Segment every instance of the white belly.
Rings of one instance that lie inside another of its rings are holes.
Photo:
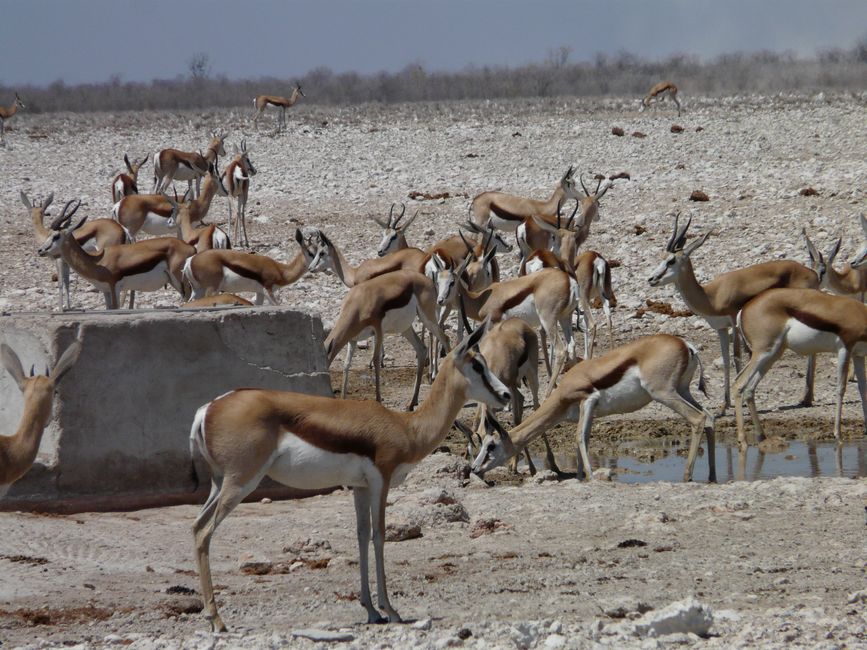
[[[189,167],[181,163],[179,163],[173,177],[174,180],[185,181],[190,181],[195,179],[199,177],[199,173],[194,171]]]
[[[282,435],[276,456],[267,474],[272,479],[290,487],[313,489],[321,489],[337,486],[367,486],[369,479],[377,469],[369,458],[357,454],[329,452],[309,443],[291,432],[287,432]]]
[[[533,294],[529,294],[522,302],[515,306],[504,312],[503,320],[510,318],[518,318],[524,321],[532,327],[539,327],[541,323],[539,319],[535,304],[535,298]]]
[[[159,262],[154,268],[147,272],[129,276],[122,279],[117,285],[118,292],[133,290],[138,291],[156,291],[162,288],[168,281],[168,264],[165,262]]]
[[[382,331],[389,334],[402,333],[411,327],[416,317],[417,307],[417,299],[413,296],[406,306],[388,311],[382,321]]]
[[[489,214],[489,218],[490,222],[496,229],[508,232],[515,232],[518,227],[523,222],[519,220],[509,220],[503,219],[498,216],[492,211]]]
[[[246,292],[263,293],[264,287],[256,280],[242,276],[229,269],[224,267],[223,272],[223,279],[220,288],[221,291],[233,293],[240,292]]]
[[[175,236],[177,233],[177,227],[170,227],[168,218],[156,213],[148,212],[143,221],[140,230],[148,234],[158,236],[164,236],[168,235]]]
[[[598,416],[602,416],[617,413],[629,413],[639,410],[652,401],[651,395],[644,388],[638,367],[632,366],[617,383],[610,387],[598,391],[597,405],[594,413]]]
[[[787,322],[786,335],[786,345],[793,351],[799,354],[804,355],[827,352],[836,352],[842,343],[835,334],[812,328],[791,317]]]

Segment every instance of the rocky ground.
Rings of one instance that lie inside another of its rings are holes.
[[[139,647],[314,647],[292,633],[307,627],[348,634],[356,647],[566,647],[663,645],[849,647],[865,645],[864,479],[783,479],[718,485],[520,482],[499,473],[492,489],[464,478],[462,461],[445,452],[431,457],[393,497],[389,517],[403,531],[418,526],[423,537],[386,545],[392,602],[414,624],[379,627],[361,626],[351,497],[343,493],[290,503],[252,504],[240,507],[217,533],[213,558],[219,600],[232,634],[217,639],[203,633],[189,535],[195,507],[63,517],[3,513],[0,549],[5,579],[0,584],[0,640],[10,645],[124,644]],[[298,105],[284,135],[250,128],[248,112],[18,115],[0,152],[0,251],[7,270],[0,278],[0,310],[55,310],[58,299],[52,264],[33,255],[36,245],[19,190],[40,199],[53,190],[56,204],[81,197],[85,215],[108,216],[111,205],[109,184],[126,151],[133,158],[166,146],[202,148],[211,129],[228,128],[230,144],[245,137],[259,172],[253,181],[249,211],[253,249],[288,261],[295,253],[294,227],[320,226],[355,263],[375,254],[380,229],[367,217],[384,215],[394,200],[421,211],[409,243],[423,247],[453,232],[474,194],[492,188],[545,198],[565,168],[632,175],[605,195],[588,245],[621,264],[613,273],[619,304],[614,316],[617,343],[660,330],[684,335],[702,349],[714,404],[721,398],[721,368],[715,335],[698,319],[640,310],[648,298],[684,308],[672,288],[651,289],[646,282],[669,237],[672,212],[693,216],[693,230],[715,233],[694,256],[699,278],[771,258],[807,259],[800,231],[804,226],[823,251],[842,235],[842,257],[852,255],[862,241],[857,215],[865,209],[865,96],[688,98],[683,117],[666,110],[637,114],[634,101],[561,99],[340,108]],[[781,411],[799,398],[803,361],[786,355],[763,383],[757,397],[772,433],[791,439],[828,438],[834,396],[832,360],[820,360],[816,407]],[[595,448],[647,436],[682,436],[687,429],[667,412],[654,408],[595,425]],[[331,275],[308,276],[279,294],[284,304],[318,312],[328,326],[347,290]],[[395,407],[406,400],[408,352],[398,340],[387,343],[386,402]],[[660,637],[659,609],[690,597],[701,604],[680,611],[681,633]],[[864,434],[857,400],[851,387],[845,406],[844,436],[851,440]],[[352,395],[372,396],[365,352],[354,363]],[[103,298],[78,280],[73,296],[78,307],[101,308]],[[167,291],[141,297],[143,306],[172,307],[178,299]],[[553,434],[560,449],[572,449],[573,427],[562,427]],[[213,205],[212,217],[225,220],[225,198]],[[689,202],[694,189],[708,193],[709,202]],[[501,261],[507,277],[517,265],[508,255]],[[411,191],[448,198],[409,200]],[[718,430],[730,434],[731,418],[722,418]],[[450,437],[446,446],[456,452],[461,441]],[[148,163],[141,184],[150,185]]]

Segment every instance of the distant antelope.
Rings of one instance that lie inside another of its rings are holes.
[[[257,305],[263,304],[266,294],[271,305],[279,304],[273,290],[296,282],[306,271],[318,253],[309,237],[305,237],[301,230],[296,229],[296,240],[302,250],[288,264],[277,261],[267,256],[234,250],[213,249],[207,250],[192,257],[186,262],[183,270],[184,278],[191,285],[194,299],[224,292],[255,292]]]
[[[655,106],[658,101],[663,99],[667,96],[677,105],[678,115],[681,116],[681,105],[677,97],[678,90],[676,85],[670,81],[662,81],[653,86],[645,97],[641,101],[639,112],[642,112],[651,105],[651,101]]]
[[[235,222],[233,238],[237,245],[241,240],[242,235],[244,247],[249,245],[246,230],[246,205],[248,198],[250,178],[257,173],[247,150],[246,141],[242,139],[240,149],[235,149],[235,156],[225,169],[223,174],[226,190],[230,198],[228,205],[229,213],[228,230],[232,232],[232,198],[236,199]]]
[[[234,390],[198,408],[190,431],[191,449],[206,460],[212,479],[211,492],[193,526],[193,532],[205,614],[214,632],[227,631],[216,606],[208,552],[215,529],[267,476],[287,486],[305,489],[320,489],[339,486],[352,486],[355,504],[361,585],[359,603],[366,609],[368,623],[401,622],[401,617],[389,602],[384,561],[385,513],[390,489],[402,483],[409,471],[441,444],[467,400],[477,400],[499,408],[512,397],[507,389],[489,370],[482,355],[474,350],[484,330],[480,327],[461,342],[443,362],[441,371],[431,386],[427,399],[411,414],[394,412],[371,400],[343,400],[290,392],[244,389]],[[368,577],[368,555],[372,528],[378,601],[387,619],[372,604]]]
[[[739,314],[739,326],[751,350],[751,359],[735,380],[735,413],[737,421],[738,441],[743,449],[747,446],[742,409],[743,401],[747,402],[758,439],[763,439],[762,429],[755,403],[754,394],[759,382],[787,348],[801,355],[814,355],[818,353],[836,353],[838,358],[834,434],[838,444],[841,439],[842,402],[845,394],[849,365],[853,358],[865,428],[867,432],[867,382],[865,378],[864,357],[867,352],[867,307],[860,301],[847,297],[829,295],[813,289],[779,288],[763,292],[746,304]]]
[[[490,221],[496,229],[512,232],[526,219],[535,215],[543,217],[555,217],[557,207],[566,199],[580,199],[574,178],[574,169],[571,165],[561,178],[550,198],[544,201],[536,200],[496,191],[484,192],[474,197],[470,207],[470,220],[481,228],[485,228]]]
[[[349,344],[350,348],[345,358],[341,396],[345,398],[351,361],[358,341],[374,335],[374,347],[373,360],[376,389],[376,400],[381,402],[380,375],[383,335],[387,333],[401,334],[415,349],[417,360],[417,373],[412,396],[407,407],[409,411],[417,404],[426,353],[425,347],[412,327],[417,315],[423,324],[440,342],[447,352],[450,346],[437,321],[436,312],[436,291],[429,278],[416,271],[399,270],[374,277],[351,288],[344,298],[339,315],[325,342],[326,353],[330,364],[343,347]]]
[[[51,416],[55,389],[62,378],[78,358],[81,348],[81,341],[77,340],[68,346],[50,371],[46,370],[46,375],[35,375],[32,368],[29,378],[25,373],[18,355],[6,344],[0,344],[0,359],[3,365],[16,383],[24,398],[23,413],[16,433],[11,436],[0,436],[0,497],[6,494],[12,484],[24,475],[30,468],[36,458],[44,430]]]
[[[209,163],[215,162],[219,156],[226,156],[224,144],[227,134],[223,132],[212,131],[210,141],[204,154],[195,152],[186,152],[175,149],[164,149],[154,154],[153,160],[154,172],[154,182],[152,193],[159,194],[167,190],[170,184],[175,180],[187,180],[189,190],[194,198],[199,195],[200,183],[201,178],[207,173]],[[193,182],[195,182],[195,190],[193,191]]]
[[[665,257],[654,270],[648,281],[652,287],[674,284],[687,306],[717,331],[722,355],[724,378],[724,398],[717,415],[722,415],[731,404],[730,395],[730,340],[729,329],[733,330],[735,366],[739,372],[740,340],[735,321],[736,316],[746,303],[762,292],[772,288],[784,287],[795,288],[818,288],[819,282],[815,272],[801,264],[790,260],[770,261],[723,273],[704,285],[698,283],[692,265],[690,255],[706,242],[711,232],[706,232],[686,246],[686,235],[691,222],[691,217],[683,227],[678,227],[678,216],[675,216],[673,231],[667,244]],[[807,367],[805,393],[801,403],[806,406],[813,402],[814,359],[811,355]]]
[[[290,97],[264,95],[260,95],[254,98],[253,103],[257,111],[254,118],[254,125],[258,131],[258,121],[265,109],[269,104],[280,108],[280,112],[277,120],[277,131],[279,132],[285,129],[286,125],[285,116],[287,108],[290,108],[296,104],[300,96],[305,96],[301,88],[301,85],[297,83]]]
[[[80,275],[104,295],[107,309],[118,309],[122,291],[156,291],[169,284],[176,289],[184,300],[188,297],[182,281],[182,271],[185,260],[195,254],[195,248],[174,237],[165,237],[146,240],[138,243],[109,246],[96,254],[87,253],[74,238],[74,231],[83,225],[87,217],[70,226],[71,220],[78,206],[70,212],[62,215],[51,224],[53,232],[38,251],[39,256],[59,256]],[[131,295],[130,308],[134,307]]]
[[[594,418],[614,414],[635,412],[654,400],[668,407],[688,421],[693,430],[684,475],[685,482],[691,480],[703,429],[706,435],[710,482],[715,482],[715,440],[712,415],[698,403],[690,393],[690,384],[697,368],[699,372],[699,388],[703,393],[705,384],[701,363],[695,348],[681,338],[666,334],[658,334],[641,338],[616,348],[596,358],[579,362],[561,377],[560,384],[533,414],[510,432],[500,429],[498,435],[487,435],[472,466],[473,471],[482,474],[506,462],[533,440],[563,420],[577,421],[576,440],[579,453],[579,476],[591,477],[591,467],[587,447]]]
[[[129,243],[128,234],[124,228],[114,220],[108,219],[95,219],[85,224],[74,232],[74,237],[85,251],[94,253],[103,250],[109,246]],[[51,229],[45,227],[44,218],[47,210],[53,200],[53,192],[43,202],[31,201],[22,190],[19,195],[23,205],[29,210],[33,226],[35,243],[39,247],[53,234]],[[69,266],[60,255],[55,256],[57,270],[59,294],[59,307],[61,311],[72,308],[71,298]],[[74,201],[69,201],[63,209],[62,215],[71,207]]]
[[[8,107],[0,106],[0,143],[5,142],[5,122],[16,114],[19,108],[24,110],[25,106],[16,91],[14,103]]]
[[[137,182],[137,177],[140,169],[147,161],[149,156],[146,154],[141,160],[137,160],[131,163],[126,153],[124,156],[124,162],[127,169],[127,173],[120,173],[116,175],[112,182],[112,198],[113,204],[121,200],[123,197],[139,193]]]

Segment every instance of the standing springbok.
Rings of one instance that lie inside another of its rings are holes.
[[[132,241],[135,242],[140,232],[156,236],[173,235],[177,233],[176,211],[179,203],[189,200],[189,193],[186,193],[183,199],[170,200],[166,194],[137,194],[126,196],[112,206],[112,218],[127,231]]]
[[[262,305],[266,294],[271,305],[279,304],[274,292],[275,289],[294,283],[306,272],[318,253],[318,247],[297,228],[295,237],[302,250],[288,264],[277,261],[267,256],[234,250],[214,249],[205,251],[194,256],[188,260],[183,269],[184,278],[191,286],[194,299],[225,292],[254,292],[256,296],[255,305]]]
[[[215,632],[226,631],[215,602],[209,559],[210,542],[217,526],[267,476],[285,485],[298,488],[319,489],[342,485],[352,487],[356,509],[361,585],[360,603],[367,611],[368,623],[399,622],[401,618],[388,599],[384,561],[385,511],[390,488],[400,484],[411,469],[441,444],[468,398],[501,408],[511,397],[509,390],[490,372],[483,357],[473,350],[484,332],[481,327],[465,338],[444,361],[426,399],[414,413],[396,413],[373,401],[340,400],[297,393],[248,389],[235,390],[197,409],[191,431],[191,446],[206,460],[212,475],[211,492],[193,526],[193,532],[205,614]],[[387,619],[372,605],[368,574],[368,554],[372,527],[378,601]]]
[[[430,255],[419,249],[410,247],[393,252],[381,257],[365,260],[355,267],[351,266],[342,253],[321,230],[317,232],[320,243],[320,249],[317,254],[317,261],[310,266],[310,272],[322,272],[330,268],[346,286],[350,288],[374,277],[396,270],[410,270],[422,272],[426,263],[430,260]]]
[[[182,281],[182,269],[187,258],[195,254],[195,248],[174,237],[155,238],[132,244],[108,246],[97,254],[89,254],[79,245],[73,233],[86,222],[87,216],[74,225],[69,225],[78,205],[68,214],[63,214],[51,224],[53,232],[37,252],[39,256],[59,256],[80,275],[103,294],[107,309],[118,309],[122,291],[156,291],[169,284],[178,291],[184,300],[188,297]],[[130,295],[130,309],[134,308],[134,297]]]
[[[0,344],[0,360],[23,394],[24,404],[22,416],[16,433],[11,436],[0,436],[0,497],[4,496],[12,484],[24,475],[31,467],[37,455],[44,430],[51,416],[55,388],[68,370],[73,366],[79,355],[81,348],[81,341],[77,340],[68,346],[52,369],[45,375],[34,375],[34,371],[27,377],[17,354],[6,344]]]
[[[75,239],[86,252],[99,252],[108,246],[128,243],[129,239],[124,228],[112,219],[96,219],[85,224],[74,233]],[[53,200],[53,192],[43,202],[31,201],[22,190],[20,194],[21,203],[30,211],[36,245],[40,246],[52,235],[52,231],[43,224],[46,211]],[[61,311],[72,309],[69,265],[58,255],[55,259],[58,279],[59,297],[59,307]],[[67,211],[74,201],[69,201],[64,208],[63,212]]]
[[[193,224],[201,224],[208,213],[214,195],[227,196],[227,192],[215,163],[211,163],[203,184],[200,196],[196,199],[192,199],[182,204],[164,194],[172,208],[172,212],[168,219],[167,226],[177,228],[177,233],[182,240],[196,248],[197,253],[214,248],[224,249],[231,248],[230,242],[226,233],[214,224],[206,225],[197,228]]]
[[[241,241],[242,234],[244,247],[249,246],[246,230],[246,206],[248,198],[250,177],[257,173],[248,152],[245,138],[241,143],[240,149],[236,148],[234,158],[226,167],[223,173],[226,189],[230,198],[228,205],[229,214],[227,230],[232,231],[232,199],[236,199],[235,222],[233,238],[236,243]]]
[[[678,88],[672,81],[663,81],[654,85],[647,94],[641,101],[639,112],[642,112],[651,105],[651,101],[655,107],[658,102],[662,100],[667,96],[677,105],[678,116],[681,116],[681,104],[677,98]]]
[[[577,189],[574,178],[574,169],[571,165],[562,177],[549,199],[545,201],[536,200],[496,191],[483,192],[474,198],[469,209],[470,218],[479,228],[485,228],[490,221],[495,228],[513,233],[524,220],[533,216],[551,217],[555,216],[557,208],[564,200],[569,198],[577,200],[581,198]]]
[[[124,197],[139,193],[137,182],[137,177],[141,167],[147,162],[149,156],[146,154],[141,160],[137,160],[131,163],[126,153],[124,156],[124,162],[128,172],[117,174],[112,182],[112,201],[114,205]]]
[[[821,288],[838,295],[858,295],[863,303],[865,291],[867,291],[867,268],[854,268],[852,264],[845,264],[842,271],[837,271],[834,267],[834,260],[839,252],[842,239],[838,238],[832,246],[825,258],[808,237],[806,229],[801,229],[806,242],[811,267],[817,274]]]
[[[199,195],[201,177],[207,173],[209,163],[215,162],[219,156],[226,156],[224,144],[227,134],[223,132],[212,131],[210,141],[204,154],[197,152],[186,152],[170,148],[161,150],[155,153],[153,158],[154,176],[153,194],[159,194],[167,190],[170,184],[175,180],[188,181],[188,189],[194,198]],[[196,186],[193,192],[193,182]]]
[[[0,106],[0,144],[5,143],[5,122],[16,114],[19,108],[24,110],[25,106],[16,91],[14,103],[8,107]]]
[[[458,268],[444,268],[437,275],[437,301],[439,305],[451,304],[456,308],[463,307],[467,317],[478,322],[489,318],[495,323],[513,317],[520,318],[533,327],[542,327],[544,347],[551,340],[554,346],[554,359],[545,396],[551,393],[567,360],[574,358],[574,343],[572,335],[571,315],[579,301],[577,282],[569,274],[557,269],[544,269],[536,273],[492,284],[487,288],[477,292],[471,291],[462,276],[469,259],[469,255]],[[558,323],[562,334],[558,330]]]
[[[261,95],[257,96],[252,100],[256,110],[253,122],[258,131],[258,121],[267,106],[272,105],[280,108],[280,112],[277,120],[276,129],[278,133],[286,129],[286,109],[290,108],[296,104],[300,96],[305,96],[298,82],[289,97],[266,95]]]
[[[703,286],[696,278],[690,257],[693,252],[706,242],[711,233],[707,232],[697,238],[687,246],[686,235],[691,222],[691,217],[683,227],[678,227],[678,216],[675,216],[673,232],[666,246],[666,255],[649,278],[649,284],[654,287],[674,284],[687,306],[717,331],[722,355],[724,378],[724,398],[717,414],[722,415],[731,404],[730,395],[730,327],[734,334],[734,352],[736,371],[740,370],[740,340],[735,321],[736,316],[746,303],[760,293],[771,288],[787,287],[792,288],[818,288],[818,279],[816,273],[799,263],[789,260],[778,260],[753,265],[721,274]],[[807,406],[812,403],[815,359],[811,356],[808,361],[805,392],[801,404]]]
[[[344,362],[341,398],[346,396],[350,366],[358,341],[374,336],[373,366],[375,379],[376,401],[381,401],[380,380],[383,335],[390,333],[401,334],[415,349],[417,360],[417,370],[413,393],[406,410],[412,410],[417,403],[426,355],[426,348],[412,327],[416,316],[448,352],[450,345],[438,323],[436,309],[436,291],[429,278],[415,271],[400,270],[378,276],[352,287],[343,300],[340,313],[325,342],[325,347],[329,365],[348,342],[350,347]]]
[[[755,403],[754,393],[760,381],[785,350],[789,349],[801,355],[814,355],[818,353],[836,353],[838,361],[834,435],[839,444],[841,437],[842,400],[845,394],[849,365],[853,357],[866,433],[867,429],[867,384],[865,380],[864,357],[867,352],[867,306],[853,298],[829,295],[813,289],[780,288],[766,291],[747,303],[739,314],[739,326],[751,350],[751,359],[736,378],[734,387],[738,440],[741,447],[745,449],[747,445],[742,409],[743,401],[747,402],[758,439],[764,438]]]
[[[685,481],[691,480],[703,429],[706,433],[710,483],[716,481],[713,416],[692,397],[689,387],[697,368],[699,372],[699,390],[706,392],[701,362],[694,347],[677,336],[657,333],[618,347],[596,358],[580,362],[563,375],[558,387],[528,419],[508,433],[500,428],[499,435],[487,435],[472,466],[473,471],[482,474],[504,463],[537,437],[561,421],[577,421],[576,439],[579,455],[579,476],[590,477],[592,473],[587,446],[594,417],[637,411],[653,401],[663,404],[687,420],[692,427],[692,435],[684,476]]]

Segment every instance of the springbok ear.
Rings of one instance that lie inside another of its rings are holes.
[[[541,218],[535,215],[530,218],[535,222],[537,226],[549,233],[557,233],[558,229]]]
[[[419,210],[416,210],[416,211],[412,217],[405,223],[401,226],[401,231],[406,232],[412,224],[419,214]]]
[[[19,194],[22,204],[28,209],[32,209],[32,205],[30,201],[23,190],[20,190],[20,194]]]
[[[805,240],[808,252],[809,259],[812,266],[814,266],[822,261],[821,255],[812,242],[808,236],[805,228],[802,228],[802,233]]]
[[[49,373],[49,375],[54,382],[58,382],[62,377],[74,364],[77,360],[82,348],[81,339],[76,339],[73,343],[68,346]]]
[[[0,345],[0,360],[6,369],[15,381],[21,391],[23,392],[26,378],[21,362],[18,356],[6,343]]]
[[[832,265],[835,258],[839,252],[842,240],[842,238],[838,238],[829,251],[827,257],[827,264]]]
[[[683,249],[683,255],[687,257],[698,248],[704,244],[709,237],[712,231],[707,231],[702,235],[685,247]]]
[[[54,193],[52,191],[46,198],[42,206],[43,213],[50,206],[53,201],[54,197]]]
[[[304,244],[304,239],[303,234],[299,228],[296,228],[295,233],[295,238],[299,245],[303,248]]]
[[[127,154],[125,154],[124,157],[124,162],[127,168],[127,170],[131,173],[133,173],[133,170]]]
[[[473,331],[469,333],[459,345],[455,353],[456,356],[463,356],[470,350],[476,347],[485,333],[490,321],[490,316],[485,321],[485,322],[478,326]]]

